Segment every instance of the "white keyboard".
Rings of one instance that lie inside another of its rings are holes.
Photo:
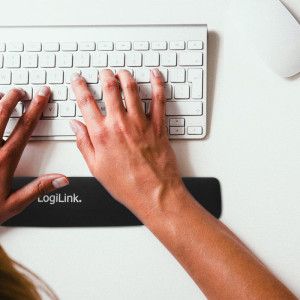
[[[36,128],[33,133],[32,139],[45,140],[73,140],[75,137],[69,126],[69,120],[73,118],[83,120],[70,84],[70,74],[76,72],[81,73],[86,80],[91,91],[102,113],[106,114],[105,105],[98,77],[98,73],[105,68],[111,68],[116,74],[120,68],[129,70],[139,85],[139,89],[145,112],[149,111],[151,100],[150,72],[152,68],[159,68],[163,76],[165,84],[165,94],[167,99],[166,110],[166,126],[170,139],[200,139],[205,137],[206,133],[207,30],[206,25],[175,25],[149,26],[141,25],[139,26],[91,26],[69,27],[1,27],[0,58],[0,91],[5,93],[13,87],[22,87],[26,92],[26,98],[18,103],[12,114],[5,132],[5,136],[9,135],[20,117],[28,107],[30,101],[41,85],[48,85],[51,89],[51,97]]]

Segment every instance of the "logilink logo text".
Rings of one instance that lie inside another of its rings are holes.
[[[44,195],[43,197],[39,198],[38,197],[38,202],[41,203],[48,203],[52,205],[56,203],[81,203],[82,201],[83,200],[79,199],[79,196],[74,193],[70,195],[64,194],[63,196],[60,194],[50,195]]]

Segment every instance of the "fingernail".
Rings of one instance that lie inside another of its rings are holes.
[[[153,68],[153,73],[155,77],[161,77],[160,71],[156,68],[154,70]]]
[[[77,133],[78,129],[78,127],[75,121],[71,120],[70,119],[69,124],[71,129],[74,133],[75,135]]]
[[[22,93],[22,97],[24,97],[26,93],[24,89],[17,87],[18,90]]]
[[[74,81],[80,78],[82,76],[80,74],[76,73],[72,73],[70,78],[72,82],[73,81]]]
[[[38,92],[38,95],[43,96],[47,96],[49,92],[49,89],[45,86],[44,86],[40,88]]]
[[[68,185],[69,183],[69,181],[64,177],[60,177],[62,178],[58,178],[52,181],[52,184],[55,189],[61,188]]]

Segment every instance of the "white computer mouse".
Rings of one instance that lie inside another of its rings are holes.
[[[243,35],[249,42],[249,46],[254,47],[263,60],[274,72],[283,77],[290,77],[300,72],[300,25],[284,5],[278,0],[233,0],[228,11],[230,20],[237,26]]]

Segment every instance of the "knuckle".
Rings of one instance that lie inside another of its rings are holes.
[[[165,105],[166,101],[166,98],[163,92],[159,91],[159,92],[155,94],[155,98],[157,102],[163,104],[161,105]]]
[[[124,89],[128,91],[135,92],[137,92],[138,91],[137,84],[134,80],[129,80],[125,81],[124,85]]]
[[[94,128],[92,132],[93,137],[98,141],[103,142],[105,142],[108,138],[108,134],[107,130],[98,126],[99,127]]]
[[[37,185],[38,192],[38,196],[39,195],[41,196],[47,193],[48,191],[46,183],[42,180],[40,180]]]
[[[113,78],[108,78],[110,79],[106,79],[100,84],[102,85],[102,89],[108,91],[112,91],[118,89],[119,89],[119,84],[117,80]]]
[[[94,99],[91,94],[86,94],[82,95],[82,96],[78,98],[78,103],[80,106],[84,106],[89,105],[93,100],[94,102]]]
[[[22,128],[28,131],[32,130],[35,124],[35,120],[34,120],[26,114],[24,114],[20,119],[19,121]]]
[[[0,117],[5,117],[7,116],[9,112],[7,106],[3,103],[0,102]]]

